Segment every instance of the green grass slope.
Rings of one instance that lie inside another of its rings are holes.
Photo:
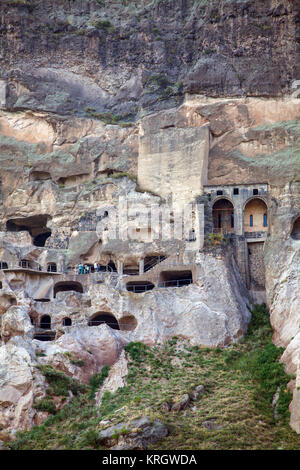
[[[53,400],[55,394],[65,394],[70,387],[78,393],[71,402],[58,411],[49,406],[51,413],[44,423],[26,432],[19,432],[15,440],[6,444],[11,449],[102,449],[98,440],[99,431],[110,425],[147,415],[153,418],[158,418],[167,424],[171,434],[155,446],[155,450],[174,449],[182,450],[259,449],[300,449],[300,437],[290,429],[288,406],[292,397],[286,386],[291,377],[285,375],[283,363],[278,362],[283,350],[275,347],[271,341],[272,333],[265,305],[254,307],[247,335],[238,343],[223,349],[212,349],[193,347],[178,338],[158,347],[150,348],[140,343],[132,343],[126,347],[129,360],[129,373],[126,387],[120,389],[114,394],[105,392],[100,408],[95,407],[94,396],[95,388],[101,385],[107,373],[107,369],[92,379],[90,387],[76,387],[74,381],[63,380],[63,375],[44,369],[49,385],[48,400]],[[199,400],[192,402],[190,408],[177,412],[168,411],[161,405],[165,402],[171,404],[179,400],[182,395],[190,392],[199,384],[205,385],[205,393]],[[277,389],[279,393],[275,420],[271,401]],[[111,421],[107,425],[100,421]],[[56,382],[62,381],[63,387]]]

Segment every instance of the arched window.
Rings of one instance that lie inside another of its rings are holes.
[[[1,261],[0,264],[0,268],[1,270],[8,269],[8,264],[5,262]]]
[[[71,318],[67,317],[63,319],[63,326],[70,326],[72,325],[72,321]]]

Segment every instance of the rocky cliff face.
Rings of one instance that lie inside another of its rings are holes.
[[[129,119],[136,115],[173,106],[182,101],[184,92],[201,93],[210,96],[281,96],[290,92],[293,80],[297,79],[296,25],[299,5],[297,1],[258,0],[238,1],[175,0],[99,1],[95,0],[67,1],[18,1],[4,0],[1,4],[1,78],[7,81],[6,101],[9,109],[54,112],[65,115],[75,114],[112,113],[107,119]]]
[[[249,296],[230,245],[219,250],[192,249],[187,239],[175,242],[152,239],[143,243],[137,237],[125,242],[107,239],[105,232],[113,223],[106,213],[116,207],[120,197],[142,204],[147,209],[155,204],[170,209],[169,203],[203,202],[209,208],[210,196],[205,194],[205,186],[249,185],[265,183],[269,189],[269,236],[265,245],[266,294],[274,330],[274,342],[287,348],[283,357],[289,372],[296,372],[299,352],[299,238],[292,236],[294,223],[300,213],[299,102],[292,84],[299,78],[298,27],[299,1],[218,1],[170,0],[118,1],[94,0],[56,1],[2,0],[0,11],[0,263],[7,263],[0,272],[1,368],[0,424],[10,432],[31,427],[46,415],[33,409],[34,402],[45,395],[45,380],[35,366],[49,364],[68,375],[85,382],[105,365],[114,364],[127,342],[140,340],[152,346],[178,335],[197,345],[224,347],[244,334],[249,320]],[[131,278],[108,272],[79,277],[73,267],[80,262],[140,267],[140,261],[162,253],[168,259],[138,278],[140,283],[153,281],[154,291],[136,294],[125,289]],[[193,279],[192,285],[174,289],[158,289],[162,271],[188,270]],[[103,325],[90,328],[87,323],[98,312],[110,313],[120,323],[120,332]],[[44,314],[51,316],[55,339],[46,343],[34,338]],[[77,292],[59,292],[59,287],[69,282]],[[46,271],[54,262],[59,273]],[[99,223],[104,232],[101,238],[95,230]],[[72,326],[63,325],[65,317],[73,320]]]

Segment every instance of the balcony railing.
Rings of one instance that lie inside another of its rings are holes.
[[[245,237],[248,238],[262,238],[266,237],[268,232],[266,231],[254,231],[250,232],[245,232]]]
[[[174,287],[180,287],[188,285],[194,282],[193,281],[192,279],[183,279],[179,280],[161,281],[158,285],[159,288]]]

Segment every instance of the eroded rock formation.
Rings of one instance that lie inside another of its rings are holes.
[[[244,335],[250,318],[248,307],[252,302],[265,300],[270,308],[275,343],[286,348],[283,358],[289,372],[296,373],[299,353],[299,236],[300,196],[299,99],[293,87],[299,73],[296,50],[299,33],[297,29],[298,1],[252,0],[244,2],[153,1],[119,2],[93,1],[17,2],[5,0],[0,5],[0,210],[0,272],[1,376],[0,424],[9,432],[30,427],[46,415],[32,407],[34,402],[45,395],[45,381],[36,365],[47,364],[86,383],[102,366],[115,364],[127,342],[140,340],[152,346],[178,335],[197,346],[224,346]],[[187,204],[191,205],[191,225],[179,238],[158,236],[169,223],[173,235],[180,212]],[[165,212],[157,225],[147,223],[153,206]],[[89,265],[89,274],[79,274],[79,264]],[[298,408],[296,391],[292,409]]]

